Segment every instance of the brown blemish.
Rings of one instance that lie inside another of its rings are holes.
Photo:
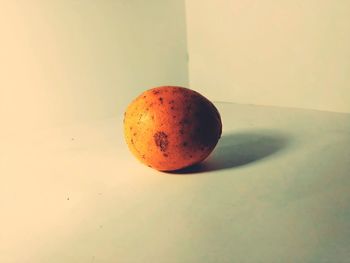
[[[176,117],[176,115],[173,115],[174,120]]]
[[[181,125],[185,124],[189,124],[190,123],[188,119],[184,118],[186,119],[182,119],[179,123]]]
[[[168,154],[164,153],[163,155],[164,157],[168,157]]]
[[[175,107],[171,106],[171,110],[174,110],[174,108]]]
[[[165,152],[167,148],[169,143],[168,139],[168,135],[165,132],[161,131],[156,133],[155,133],[153,137],[154,137],[155,143],[160,149],[163,152]]]
[[[185,147],[189,144],[187,142],[183,142],[182,146],[183,145]]]
[[[136,136],[137,134],[138,133],[133,133],[133,136]]]
[[[154,116],[152,114],[151,119],[154,120]]]
[[[152,93],[155,95],[159,94],[161,92],[158,90],[154,90]]]
[[[147,96],[144,95],[143,98],[145,99]]]
[[[142,159],[145,159],[145,155],[142,155]]]
[[[179,133],[183,135],[184,134],[184,130],[182,129],[178,131],[181,132]]]
[[[182,89],[179,89],[179,92],[184,94],[187,95],[188,95],[186,90]]]
[[[161,97],[160,96],[159,100],[162,105],[163,103],[163,98]]]

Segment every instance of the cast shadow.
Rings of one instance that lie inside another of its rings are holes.
[[[234,168],[246,165],[250,165],[277,153],[278,152],[287,147],[291,139],[290,137],[277,131],[265,130],[256,130],[251,131],[223,134],[213,153],[202,163],[183,169],[170,172],[176,174],[187,174],[200,173]]]

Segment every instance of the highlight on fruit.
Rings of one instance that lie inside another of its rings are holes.
[[[199,163],[206,159],[214,149],[217,144],[222,132],[222,124],[220,115],[213,103],[197,92],[187,88],[175,86],[162,86],[147,90],[141,94],[129,104],[124,115],[124,134],[126,142],[130,150],[136,158],[146,165],[155,169],[162,171],[172,171],[182,169]]]

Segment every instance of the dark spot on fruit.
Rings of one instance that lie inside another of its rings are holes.
[[[146,97],[144,94],[143,98],[145,99]]]
[[[176,115],[173,115],[174,120],[176,117]]]
[[[190,123],[188,119],[184,118],[186,119],[182,119],[179,123],[181,125],[185,124],[189,124]]]
[[[134,129],[132,128],[134,127],[130,127],[130,130]]]
[[[154,120],[154,116],[152,114],[151,119]]]
[[[150,102],[149,107],[152,107],[153,105],[153,103],[151,103]]]
[[[174,102],[174,100],[170,100],[169,103],[169,104],[173,104]]]
[[[171,110],[174,110],[174,108],[175,107],[171,106]]]
[[[153,168],[151,167],[153,166],[148,164],[147,166]]]
[[[164,153],[163,155],[164,157],[168,157],[168,154]]]
[[[179,129],[180,134],[182,134],[183,136],[184,132],[182,128],[180,131]]]
[[[191,155],[188,157],[193,158],[193,156]]]
[[[148,109],[150,108],[146,108],[146,111],[150,110]]]
[[[161,92],[158,90],[154,90],[152,93],[155,95],[159,94]]]
[[[137,134],[138,133],[133,133],[133,136],[136,136]]]
[[[131,138],[131,143],[134,144],[133,138],[132,140]]]
[[[145,155],[142,155],[142,159],[145,159]]]
[[[160,96],[159,100],[162,105],[163,103],[163,98],[161,97]]]
[[[161,131],[156,133],[155,133],[153,137],[154,137],[155,143],[160,149],[163,152],[165,152],[167,148],[169,143],[167,134]]]
[[[187,142],[183,142],[182,146],[183,145],[185,147],[189,144]]]

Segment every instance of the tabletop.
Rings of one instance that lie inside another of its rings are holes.
[[[223,134],[215,150],[203,164],[177,173],[159,172],[141,164],[129,152],[123,138],[121,112],[114,117],[22,132],[18,132],[1,139],[0,160],[1,183],[0,188],[0,262],[107,262],[182,262],[350,262],[350,114],[261,106],[245,105],[217,102],[223,121]]]

